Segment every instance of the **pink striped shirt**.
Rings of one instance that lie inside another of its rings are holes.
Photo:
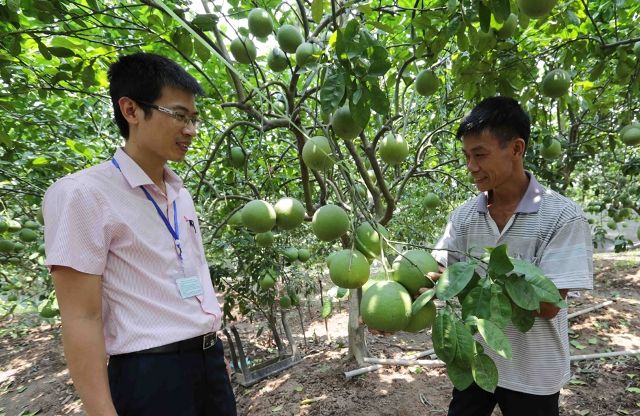
[[[49,188],[44,199],[46,264],[66,266],[82,272],[102,276],[103,300],[102,310],[106,351],[110,355],[137,351],[189,338],[219,329],[221,324],[221,311],[211,281],[203,247],[199,225],[192,198],[176,174],[165,166],[166,196],[122,149],[118,149],[114,156],[120,166],[121,172],[109,161],[62,178]],[[140,188],[143,184],[174,227],[172,202],[176,201],[184,267],[184,272],[174,244],[174,240],[155,208]],[[203,295],[182,299],[175,279],[186,276],[198,276],[203,289]]]

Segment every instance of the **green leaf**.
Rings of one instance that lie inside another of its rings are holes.
[[[531,284],[540,300],[540,301],[544,302],[555,303],[563,301],[563,300],[557,288],[553,282],[545,276],[541,275],[534,275],[530,276],[525,276],[525,280]]]
[[[454,322],[449,312],[445,310],[440,310],[432,327],[432,340],[435,353],[440,359],[446,363],[452,362],[456,356],[456,352],[457,344],[452,342],[454,338],[455,328]]]
[[[477,355],[473,361],[472,366],[472,372],[473,378],[477,385],[486,391],[492,393],[494,392],[498,382],[498,373],[496,365],[488,355],[483,353]]]
[[[456,317],[452,317],[454,321],[455,334],[455,339],[451,341],[456,343],[456,353],[454,361],[461,365],[469,367],[473,360],[475,348],[474,347],[475,341],[469,329]]]
[[[391,64],[389,58],[388,52],[384,47],[380,45],[375,45],[370,57],[370,65],[367,74],[370,76],[379,77],[384,75],[391,68]]]
[[[350,99],[349,106],[351,115],[355,122],[355,124],[362,128],[366,127],[369,121],[371,115],[370,98],[369,94],[365,87],[359,85],[354,96],[355,97],[357,93],[361,93],[361,98],[356,102]]]
[[[422,293],[418,298],[416,298],[412,305],[412,315],[414,315],[424,307],[435,295],[435,290],[436,289],[432,288]]]
[[[368,21],[367,23],[374,27],[383,31],[390,34],[394,32],[394,27],[378,21]]]
[[[483,319],[477,319],[476,324],[479,332],[489,346],[501,356],[507,359],[512,359],[512,349],[509,341],[499,327],[491,321]]]
[[[61,58],[71,57],[75,55],[75,54],[71,49],[64,47],[54,46],[48,47],[48,51],[54,56]]]
[[[312,17],[315,22],[318,23],[321,21],[324,10],[325,4],[325,0],[313,0],[311,6]]]
[[[510,4],[509,0],[490,0],[490,7],[497,22],[501,23],[507,19],[511,13]]]
[[[194,49],[197,56],[202,63],[205,63],[210,59],[211,53],[207,46],[198,40],[194,40]]]
[[[203,31],[213,31],[216,27],[218,19],[217,15],[211,14],[202,14],[197,16],[192,20],[192,24],[197,27]]]
[[[370,86],[371,100],[371,108],[377,113],[381,115],[389,115],[390,105],[389,99],[385,92],[379,88],[376,84],[372,83]]]
[[[579,350],[582,350],[586,348],[586,347],[577,340],[571,340],[570,343],[573,347]]]
[[[515,275],[510,275],[505,280],[505,288],[512,301],[521,308],[532,311],[534,310],[538,310],[540,301],[538,296],[533,286],[522,277]]]
[[[32,165],[35,166],[43,166],[49,164],[49,160],[45,157],[41,156],[34,159],[33,158]]]
[[[491,18],[491,10],[483,2],[479,2],[478,5],[479,9],[478,10],[479,15],[480,27],[483,32],[489,32],[490,28]]]
[[[475,316],[479,318],[489,319],[491,314],[490,304],[491,296],[491,292],[490,288],[478,287],[474,287],[465,297],[462,303],[462,317],[466,318],[469,316]]]
[[[455,361],[446,366],[447,370],[447,374],[455,388],[461,391],[469,387],[473,382],[473,377],[472,372],[470,367],[459,366]]]
[[[490,320],[503,329],[511,319],[512,313],[512,307],[511,302],[505,294],[501,293],[492,292],[490,303]]]
[[[471,280],[475,271],[475,265],[467,262],[458,262],[446,268],[439,279],[438,279],[436,287],[436,296],[442,300],[449,300],[455,296],[464,289]]]
[[[84,88],[87,89],[93,85],[94,85],[95,81],[95,72],[92,65],[91,64],[87,66],[82,70],[82,83]]]
[[[479,282],[480,282],[480,275],[476,272],[474,272],[472,279],[458,295],[458,298],[461,304],[466,296],[473,288],[477,287]]]
[[[519,331],[524,333],[528,331],[533,325],[535,321],[532,312],[521,308],[517,305],[513,305],[511,320],[514,325]]]
[[[491,251],[488,269],[489,276],[494,277],[500,276],[505,274],[513,270],[514,266],[508,256],[507,251],[507,244],[503,244],[491,250]]]
[[[326,78],[320,91],[320,98],[322,110],[325,113],[329,114],[335,112],[343,98],[346,91],[345,76],[343,72],[339,71],[330,71]]]
[[[332,303],[330,299],[325,299],[322,308],[322,314],[321,312],[322,318],[326,318],[331,315],[332,311]]]
[[[193,43],[190,34],[185,29],[181,28],[177,28],[173,33],[171,37],[173,43],[181,53],[185,55],[186,57],[190,57],[193,52]]]

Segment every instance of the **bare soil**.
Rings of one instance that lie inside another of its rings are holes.
[[[347,380],[344,373],[356,368],[356,362],[347,358],[347,303],[342,301],[341,310],[335,310],[327,322],[331,338],[329,342],[324,322],[319,315],[319,300],[314,300],[313,308],[301,307],[305,330],[304,338],[297,312],[291,314],[290,325],[299,348],[305,358],[293,367],[247,388],[235,383],[235,390],[240,415],[262,416],[315,415],[356,415],[360,416],[445,415],[452,387],[442,368],[433,368],[390,366]],[[0,416],[57,415],[75,415],[84,414],[68,374],[62,351],[59,325],[37,324],[37,317],[21,316],[0,323]],[[595,289],[569,298],[570,313],[610,300],[614,301],[611,305],[571,319],[572,356],[611,351],[640,350],[640,251],[619,254],[601,253],[595,256]],[[573,361],[573,378],[561,392],[561,415],[600,416],[623,415],[640,415],[640,355],[591,360]],[[384,358],[406,357],[431,347],[429,334],[398,333],[388,337],[367,335],[368,346],[372,356]],[[260,322],[241,322],[236,324],[253,364],[275,355],[275,345],[267,330],[256,336]]]

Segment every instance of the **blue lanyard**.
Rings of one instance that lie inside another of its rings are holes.
[[[144,186],[141,187],[146,196],[153,204],[158,214],[171,234],[174,239],[175,246],[179,257],[182,261],[182,250],[180,241],[179,236],[179,224],[177,219],[177,215],[176,200],[173,201],[174,225],[175,229],[171,227],[171,225],[168,219],[162,211],[162,210]],[[122,172],[120,167],[116,159],[112,157],[112,162],[115,167]]]

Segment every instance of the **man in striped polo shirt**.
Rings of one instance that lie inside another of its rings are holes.
[[[165,165],[167,161],[182,161],[196,135],[199,122],[194,96],[203,92],[197,81],[173,61],[155,54],[138,53],[121,57],[109,70],[110,91],[116,122],[125,142],[109,160],[61,179],[49,188],[44,199],[46,262],[52,273],[62,319],[64,351],[72,379],[88,415],[125,415],[236,416],[236,405],[224,359],[222,342],[217,337],[222,315],[211,281],[194,204],[181,179]]]
[[[571,200],[540,185],[532,174],[524,170],[523,160],[530,134],[530,121],[528,116],[515,100],[505,97],[492,97],[481,102],[462,121],[456,136],[462,139],[467,166],[480,194],[454,210],[433,255],[444,266],[468,259],[462,252],[481,257],[485,247],[507,244],[509,255],[535,264],[555,283],[564,298],[571,289],[593,289],[592,242],[589,227],[581,208]],[[560,389],[570,378],[570,365],[567,311],[542,302],[533,327],[523,334],[510,323],[504,330],[513,348],[513,357],[510,361],[498,355],[485,345],[485,353],[489,354],[497,365],[499,376],[498,386],[493,394],[485,391],[474,384],[462,392],[454,388],[448,416],[490,416],[497,403],[505,416],[551,416],[559,414],[558,402]]]

